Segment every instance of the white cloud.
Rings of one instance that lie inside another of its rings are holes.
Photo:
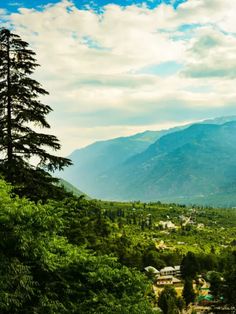
[[[155,131],[159,130],[168,129],[176,126],[176,121],[166,121],[166,122],[144,125],[127,125],[123,126],[117,125],[97,127],[93,128],[89,127],[79,127],[67,128],[68,140],[64,144],[64,150],[71,153],[72,152],[72,148],[76,149],[84,147],[96,141],[107,140],[113,138],[125,136],[130,136],[134,134],[143,132],[147,130],[155,130]],[[59,137],[63,138],[63,131],[59,128],[55,126],[55,130]],[[196,121],[191,120],[187,120],[178,123],[178,125],[185,125]],[[75,147],[75,143],[79,144]]]
[[[176,11],[170,6],[163,4],[152,10],[145,7],[130,6],[123,8],[116,5],[107,5],[102,15],[90,10],[77,9],[71,1],[63,1],[54,5],[49,5],[40,11],[21,8],[19,12],[12,14],[9,18],[16,30],[34,49],[42,66],[34,75],[51,93],[44,101],[52,106],[55,111],[50,117],[53,128],[65,145],[64,152],[68,153],[75,148],[100,137],[105,137],[105,131],[110,132],[108,137],[129,134],[131,130],[136,131],[168,121],[171,126],[176,122],[194,120],[212,115],[215,110],[227,111],[235,101],[234,84],[236,63],[235,58],[236,25],[233,13],[236,9],[236,2],[225,0],[190,0],[180,5]],[[183,64],[184,68],[182,72],[171,76],[162,77],[157,75],[141,74],[140,69],[170,61]],[[186,30],[179,27],[188,24],[195,24],[186,37]],[[209,92],[204,92],[204,86],[209,87]]]
[[[6,27],[9,25],[8,20],[7,11],[4,9],[0,8],[0,26],[1,24],[0,28],[1,27],[4,25],[6,25]]]
[[[223,77],[236,78],[236,61],[235,57],[236,53],[236,36],[229,33],[225,34],[217,29],[213,29],[209,27],[202,27],[199,31],[195,38],[191,42],[191,46],[188,52],[188,59],[187,65],[186,74],[195,77],[217,77],[221,78]]]

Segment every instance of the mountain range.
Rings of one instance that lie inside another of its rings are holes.
[[[213,119],[161,131],[148,131],[131,136],[97,142],[81,149],[76,150],[69,156],[75,164],[59,175],[94,198],[125,201],[130,200],[175,202],[182,203],[195,203],[201,205],[209,205],[227,207],[236,207],[236,116]]]

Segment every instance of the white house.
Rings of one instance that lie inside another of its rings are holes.
[[[159,286],[172,285],[176,285],[181,283],[181,281],[173,276],[169,275],[170,276],[161,276],[156,279],[156,285]]]
[[[162,269],[160,271],[161,276],[166,276],[173,275],[171,276],[175,275],[175,268],[174,268],[170,266],[166,267],[165,267]]]
[[[177,266],[173,266],[175,267],[170,266],[164,267],[164,268],[160,270],[160,275],[163,276],[180,276],[181,274],[180,266],[179,265]]]

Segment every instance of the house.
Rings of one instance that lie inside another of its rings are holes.
[[[181,283],[181,281],[173,276],[171,275],[167,275],[169,276],[161,276],[157,277],[156,282],[156,286],[175,285],[180,285]]]
[[[164,268],[160,270],[160,275],[163,276],[181,276],[181,270],[179,265],[177,266],[173,266],[175,267],[170,266],[164,267]]]
[[[181,275],[181,269],[180,265],[176,265],[178,266],[174,266],[175,272],[175,276],[180,277]]]
[[[175,275],[175,271],[176,272],[174,268],[170,266],[166,267],[164,267],[164,268],[160,270],[160,275],[163,276],[171,276]]]

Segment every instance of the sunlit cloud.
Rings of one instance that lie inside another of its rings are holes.
[[[96,140],[138,132],[147,129],[163,126],[179,124],[215,116],[233,114],[236,95],[234,91],[236,72],[236,25],[233,14],[236,9],[236,3],[219,0],[189,0],[179,5],[177,9],[170,5],[162,4],[151,9],[147,6],[130,5],[125,7],[113,4],[106,5],[100,13],[90,8],[78,8],[72,1],[63,1],[40,8],[28,9],[21,7],[18,12],[7,15],[8,21],[21,36],[27,41],[36,52],[41,67],[36,71],[35,76],[51,94],[43,100],[53,107],[54,111],[49,118],[53,129],[62,141],[64,154],[68,154],[74,149]],[[6,12],[0,9],[0,17],[6,19]]]

